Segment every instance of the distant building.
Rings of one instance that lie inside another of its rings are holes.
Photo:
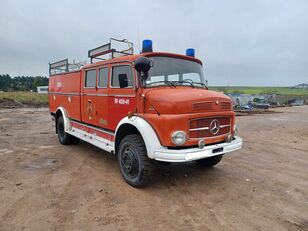
[[[37,89],[37,93],[42,94],[47,94],[48,92],[48,86],[38,86]]]

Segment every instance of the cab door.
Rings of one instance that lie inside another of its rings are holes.
[[[97,68],[94,68],[90,69],[84,70],[83,75],[83,84],[82,89],[81,104],[82,118],[82,122],[89,124],[95,125],[96,123],[97,118],[96,113],[96,100],[97,72]]]
[[[109,130],[115,130],[117,125],[121,119],[127,116],[129,112],[136,112],[136,103],[135,78],[136,74],[130,63],[122,63],[120,64],[114,64],[110,66],[110,85],[108,101],[109,109]]]
[[[97,107],[96,122],[97,126],[108,129],[109,124],[108,105],[108,93],[109,73],[109,67],[106,65],[98,68],[97,84],[96,97],[96,109]]]

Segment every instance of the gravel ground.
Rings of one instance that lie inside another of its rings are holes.
[[[63,146],[59,144],[48,109],[0,109],[0,230],[176,230],[308,230],[308,106],[275,109],[281,113],[237,117],[240,134],[245,143],[242,150],[226,156],[220,164],[213,168],[202,168],[194,163],[174,164],[168,166],[158,165],[152,182],[146,189],[133,189],[122,180],[115,156],[104,152],[95,147],[83,142],[70,146]]]

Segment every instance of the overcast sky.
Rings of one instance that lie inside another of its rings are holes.
[[[8,73],[12,76],[21,75],[48,75],[48,63],[65,58],[74,59],[78,61],[88,61],[87,54],[88,50],[108,42],[110,37],[126,38],[134,43],[138,52],[138,31],[141,42],[144,39],[152,39],[154,44],[154,50],[181,53],[185,53],[185,48],[192,47],[196,49],[196,55],[204,64],[205,73],[210,85],[285,86],[290,86],[304,82],[308,83],[308,0],[257,0],[253,1],[219,0],[215,1],[187,0],[155,0],[151,1],[145,0],[137,1],[133,0],[79,1],[0,0],[0,74]]]

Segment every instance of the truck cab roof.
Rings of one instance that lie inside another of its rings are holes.
[[[131,55],[127,55],[115,58],[105,60],[96,62],[95,63],[87,64],[82,67],[82,69],[86,69],[92,67],[109,64],[115,63],[128,62],[133,62],[137,59],[142,56],[149,57],[159,56],[168,57],[174,58],[183,59],[196,62],[202,65],[202,61],[196,58],[184,55],[174,53],[162,52],[148,52],[146,53],[137,54]]]

